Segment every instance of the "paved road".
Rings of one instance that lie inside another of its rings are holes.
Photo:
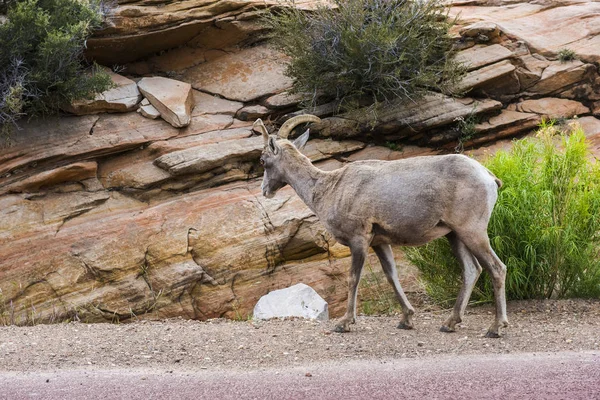
[[[256,371],[199,371],[133,370],[65,370],[54,372],[28,373],[0,372],[0,399],[132,399],[236,399],[462,399],[600,399],[600,352],[582,353],[528,354],[445,357],[416,360],[363,361],[341,362],[277,370],[273,369]]]

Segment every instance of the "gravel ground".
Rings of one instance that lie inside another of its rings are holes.
[[[53,371],[83,368],[149,368],[158,372],[168,372],[186,370],[250,370],[300,366],[313,363],[333,361],[380,360],[405,358],[420,359],[460,354],[487,354],[600,351],[600,300],[550,300],[511,302],[508,308],[510,325],[502,339],[487,339],[484,335],[493,318],[492,306],[473,307],[468,309],[463,323],[455,333],[441,333],[438,329],[450,311],[417,311],[414,331],[396,330],[399,316],[359,316],[352,332],[341,334],[331,333],[335,321],[322,323],[302,320],[243,321],[215,320],[203,322],[178,319],[162,321],[143,321],[126,324],[95,324],[73,323],[27,327],[0,327],[0,371]]]

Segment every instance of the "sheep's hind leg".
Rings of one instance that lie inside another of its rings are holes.
[[[461,237],[464,242],[486,271],[491,275],[494,292],[496,311],[496,315],[495,320],[486,333],[486,337],[493,338],[498,338],[501,334],[500,329],[508,326],[508,320],[506,312],[505,282],[506,276],[506,265],[500,260],[491,247],[485,230],[479,235]]]
[[[474,286],[482,270],[477,259],[471,253],[466,246],[458,237],[454,232],[450,232],[447,236],[454,254],[462,266],[462,276],[463,282],[451,315],[442,326],[440,329],[443,332],[454,332],[456,324],[461,322]]]
[[[338,323],[334,329],[335,332],[343,333],[349,331],[349,325],[355,322],[356,316],[356,301],[359,282],[366,258],[367,252],[367,246],[361,245],[355,245],[351,247],[352,263],[348,283],[349,288],[347,304],[347,312]]]
[[[414,309],[407,298],[400,284],[392,250],[390,245],[387,244],[383,245],[373,246],[373,248],[380,261],[383,270],[389,283],[391,284],[398,300],[402,308],[403,317],[398,326],[399,329],[413,329],[414,325],[413,324],[412,318],[414,314]]]

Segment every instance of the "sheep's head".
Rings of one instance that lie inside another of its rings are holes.
[[[282,125],[277,135],[269,135],[269,134],[261,119],[256,120],[253,127],[261,132],[264,140],[264,148],[260,160],[262,166],[263,164],[264,172],[262,186],[262,192],[265,197],[272,198],[278,190],[287,185],[285,169],[285,165],[282,161],[284,151],[287,146],[277,142],[280,140],[286,140],[293,128],[302,123],[309,122],[317,122],[321,120],[313,115],[299,115],[288,120]],[[308,128],[303,134],[293,141],[289,142],[298,150],[302,149],[310,136]]]

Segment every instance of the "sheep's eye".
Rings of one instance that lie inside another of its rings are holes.
[[[260,158],[260,164],[264,166],[265,163],[263,158]]]

